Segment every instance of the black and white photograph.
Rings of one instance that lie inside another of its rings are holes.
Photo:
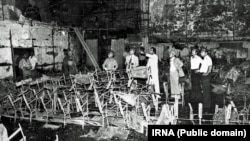
[[[234,139],[244,141],[250,139],[250,20],[250,0],[0,0],[0,141],[118,141],[191,140],[195,139],[222,140]]]

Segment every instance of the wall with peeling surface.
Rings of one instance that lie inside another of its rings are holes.
[[[62,62],[64,57],[63,50],[64,49],[68,48],[68,34],[67,29],[59,27],[54,27],[50,25],[44,23],[36,22],[26,22],[21,24],[17,22],[13,21],[0,21],[0,32],[1,30],[0,39],[0,79],[4,79],[4,78],[13,76],[12,64],[13,64],[12,58],[11,47],[11,42],[14,49],[17,48],[34,48],[35,55],[38,59],[38,64],[40,69],[44,70],[53,69],[55,64],[55,70],[61,70]],[[10,40],[10,36],[12,36],[12,41]],[[11,30],[11,35],[9,34]]]

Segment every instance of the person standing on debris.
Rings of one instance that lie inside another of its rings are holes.
[[[74,59],[73,53],[70,49],[68,52],[68,70],[69,74],[77,74],[78,72],[78,71],[75,58]]]
[[[175,57],[176,53],[175,51],[171,51],[170,54],[170,80],[171,96],[173,98],[175,98],[176,95],[179,99],[181,92],[181,86],[179,82],[179,78],[182,77],[186,76],[185,75],[182,69],[183,63],[179,58]]]
[[[199,72],[202,61],[201,57],[199,56],[198,55],[198,48],[193,48],[192,51],[192,55],[190,60],[191,64],[191,85],[192,83],[191,96],[192,102],[198,103],[202,102],[202,98],[200,82],[200,74]]]
[[[68,58],[69,60],[68,54],[68,50],[67,49],[63,49],[64,55],[65,56],[63,60],[62,68],[62,72],[65,74],[68,74]]]
[[[115,54],[112,50],[110,53],[109,51],[108,57],[104,62],[102,66],[104,70],[109,71],[113,71],[117,70],[118,66],[118,64],[114,57],[115,55]]]
[[[25,79],[29,77],[30,76],[31,76],[32,63],[31,65],[29,58],[28,53],[25,53],[22,59],[20,60],[19,65],[19,69],[20,69],[22,74],[22,78]]]
[[[228,85],[233,86],[234,86],[234,85],[238,78],[240,74],[240,70],[237,66],[233,66],[230,70],[226,75],[223,81],[224,82],[226,82],[226,86],[230,86]]]
[[[145,54],[145,48],[144,47],[140,47],[139,52],[139,65],[142,66],[146,66],[147,62]]]
[[[210,82],[211,78],[212,66],[213,65],[211,57],[208,54],[208,50],[206,48],[202,48],[201,51],[201,55],[203,58],[201,64],[200,70],[201,76],[201,86],[203,94],[203,107],[205,112],[209,112],[211,109],[211,105]]]
[[[132,48],[130,50],[130,56],[129,54],[126,58],[125,66],[126,64],[126,71],[129,72],[130,70],[139,66],[139,60],[137,56],[135,54],[135,50],[136,49]]]
[[[136,49],[132,48],[130,50],[130,56],[129,54],[126,58],[125,66],[126,64],[126,71],[129,79],[128,83],[128,87],[132,87],[135,85],[132,85],[137,83],[137,81],[135,80],[133,80],[132,75],[132,69],[133,69],[139,66],[139,60],[137,56],[135,54],[135,50]]]
[[[130,48],[131,47],[127,46],[126,45],[125,50],[123,53],[123,58],[125,61],[123,62],[126,62],[126,59],[128,55],[129,57],[130,53]],[[125,63],[123,67],[124,68],[126,69],[126,63]]]
[[[36,76],[36,68],[38,60],[37,59],[33,51],[30,53],[30,55],[29,60],[32,66],[31,70],[32,72],[32,76]]]
[[[148,83],[154,85],[154,89],[156,93],[160,93],[159,78],[158,62],[158,56],[156,54],[156,48],[152,47],[150,49],[150,54],[148,54],[147,52],[146,57],[148,57],[148,60],[147,67],[151,76],[149,78]]]

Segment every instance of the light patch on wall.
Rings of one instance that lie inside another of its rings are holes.
[[[22,39],[28,39],[30,35],[29,34],[29,33],[24,31],[22,35]]]
[[[12,64],[12,58],[11,49],[9,48],[0,48],[0,63]]]
[[[1,66],[0,69],[0,79],[8,78],[9,77],[13,77],[13,68],[10,66]]]

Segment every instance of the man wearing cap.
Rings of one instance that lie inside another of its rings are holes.
[[[212,65],[213,65],[211,57],[208,54],[208,52],[206,48],[202,48],[201,51],[201,55],[203,58],[203,59],[201,63],[200,71],[201,75],[201,87],[203,95],[203,105],[204,111],[210,111],[211,109],[211,105],[210,82],[212,69]]]

